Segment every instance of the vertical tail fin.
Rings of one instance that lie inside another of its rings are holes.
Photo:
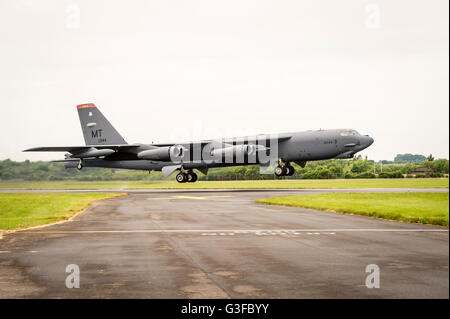
[[[93,104],[83,104],[77,106],[79,116],[84,138],[86,145],[117,145],[128,144],[123,138],[110,123],[104,116],[97,107]]]

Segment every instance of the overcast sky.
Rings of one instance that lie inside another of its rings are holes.
[[[392,159],[398,153],[433,154],[436,158],[449,157],[449,85],[448,0],[415,1],[411,0],[304,0],[150,1],[0,0],[0,159],[61,159],[61,153],[21,153],[24,148],[39,146],[84,145],[75,105],[94,102],[128,142],[159,143],[193,139],[238,136],[249,134],[300,131],[312,129],[349,127],[374,137],[375,143],[362,153],[372,159]]]

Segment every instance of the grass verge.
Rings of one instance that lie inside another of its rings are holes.
[[[220,188],[239,189],[247,189],[251,188],[260,189],[275,189],[288,188],[292,189],[319,188],[422,188],[449,188],[449,178],[419,178],[417,179],[343,179],[321,180],[263,180],[229,181],[201,181],[194,183],[184,183],[180,184],[175,181],[162,180],[160,181],[91,181],[87,182],[75,181],[49,181],[39,182],[17,181],[0,181],[0,189],[39,189],[43,190],[58,189],[65,189],[69,190],[82,189],[216,189]]]
[[[124,194],[90,193],[82,194],[0,194],[0,230],[9,230],[20,229],[62,221],[68,219],[74,215],[90,206],[90,204],[96,201],[122,196]]]
[[[449,226],[449,193],[425,193],[334,193],[307,195],[301,195],[269,198],[256,200],[257,203],[308,208],[343,213],[348,213],[373,217],[407,222]]]

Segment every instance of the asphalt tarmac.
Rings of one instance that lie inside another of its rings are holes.
[[[365,189],[361,190],[250,190],[241,191],[223,190],[146,190],[126,191],[130,195],[96,203],[69,222],[0,235],[0,298],[279,298],[449,298],[449,239],[448,228],[412,224],[306,209],[254,204],[254,199],[275,196],[337,191],[391,192],[396,191],[425,191],[414,189],[408,190]],[[80,288],[66,288],[67,265],[77,265],[80,272]],[[380,288],[367,288],[366,283],[368,265],[378,265]]]

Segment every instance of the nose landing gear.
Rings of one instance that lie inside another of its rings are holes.
[[[80,160],[77,166],[77,169],[80,170],[84,167],[83,166],[82,160]]]

